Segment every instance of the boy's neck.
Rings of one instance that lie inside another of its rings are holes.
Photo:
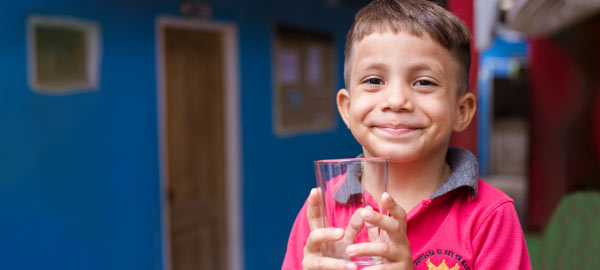
[[[451,173],[451,167],[445,162],[447,147],[435,153],[417,160],[409,162],[390,162],[388,170],[389,178],[388,192],[396,202],[408,212],[421,201],[430,197],[439,187],[442,183]]]

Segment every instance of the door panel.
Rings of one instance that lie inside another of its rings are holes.
[[[222,35],[217,32],[170,28],[165,28],[166,107],[167,151],[171,252],[172,270],[199,269],[226,269],[227,231],[224,164],[225,158],[224,137],[224,125],[223,52]]]

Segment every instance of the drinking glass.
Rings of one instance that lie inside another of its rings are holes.
[[[319,188],[322,202],[321,206],[323,215],[322,222],[323,227],[330,227],[346,229],[353,214],[358,210],[370,206],[377,212],[387,214],[380,204],[381,194],[387,191],[388,181],[388,159],[380,157],[362,158],[319,160],[314,161],[317,184]],[[346,249],[350,244],[382,241],[382,232],[379,228],[366,223],[358,233],[355,239],[344,239],[324,245],[321,250],[324,256],[353,261],[361,268],[370,265],[379,264],[384,262],[383,258],[374,256],[351,257],[346,253]]]

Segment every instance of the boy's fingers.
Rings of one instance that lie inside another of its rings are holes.
[[[362,211],[362,218],[368,223],[376,226],[386,231],[390,240],[398,244],[407,243],[406,230],[406,212],[397,204],[395,202],[388,193],[384,193],[382,196],[383,209],[388,210],[392,217],[391,218],[376,212],[369,206]]]
[[[369,226],[367,228],[371,228],[374,226],[386,231],[389,233],[403,229],[399,225],[398,221],[392,218],[388,217],[376,212],[368,205],[362,212],[362,217]]]
[[[401,206],[397,204],[391,196],[386,191],[382,195],[382,200],[383,208],[389,212],[393,219],[386,218],[389,220],[393,220],[395,224],[393,226],[390,230],[385,229],[389,237],[393,242],[404,245],[404,246],[408,247],[408,241],[406,233],[406,228],[407,224],[406,217],[406,212]]]
[[[307,218],[311,231],[323,227],[323,219],[321,197],[321,192],[319,188],[312,188],[307,201]]]
[[[357,269],[356,264],[346,261],[339,259],[332,258],[326,257],[309,256],[305,257],[302,263],[303,269],[308,270],[339,270],[343,269],[352,270]]]
[[[346,253],[350,256],[354,257],[361,256],[378,256],[386,258],[392,257],[391,254],[393,252],[390,247],[387,243],[377,242],[371,242],[369,243],[363,243],[355,244],[351,245],[346,248]]]
[[[382,200],[384,209],[386,209],[391,215],[395,219],[401,221],[405,224],[406,222],[406,211],[394,201],[392,197],[386,192],[382,194]]]
[[[368,243],[363,243],[355,244],[351,245],[346,248],[346,253],[350,256],[354,257],[369,256],[377,256],[385,258],[390,262],[396,261],[400,258],[407,258],[410,262],[410,251],[405,248],[401,246],[383,242],[372,242]]]
[[[370,241],[372,242],[380,240],[381,238],[380,236],[381,232],[380,228],[370,223],[365,223],[365,228],[366,226],[368,236]]]
[[[387,263],[370,266],[366,267],[367,268],[362,268],[362,270],[390,270],[409,269],[413,269],[412,264],[409,262],[397,262],[393,263]]]
[[[364,225],[364,222],[360,214],[362,210],[362,208],[358,208],[354,213],[350,219],[350,220],[344,234],[344,240],[345,240],[350,243],[353,243],[357,235],[361,230]]]
[[[321,246],[323,243],[340,240],[344,234],[344,230],[339,228],[320,228],[314,230],[310,233],[308,238],[304,249],[305,253],[315,253],[320,252]]]

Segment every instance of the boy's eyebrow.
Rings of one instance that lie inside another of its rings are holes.
[[[408,65],[408,69],[412,71],[431,70],[436,73],[441,74],[446,74],[445,70],[439,65],[435,63],[433,63],[419,62],[419,63]]]
[[[362,69],[368,69],[385,70],[388,68],[386,64],[382,62],[375,60],[369,60],[359,63],[359,67]]]
[[[425,71],[429,70],[439,75],[444,76],[448,75],[447,70],[441,65],[438,62],[420,59],[412,63],[405,63],[404,68],[407,72],[414,72]],[[362,70],[362,72],[366,72],[375,71],[384,72],[388,71],[390,67],[384,61],[380,61],[376,59],[368,59],[361,62],[357,63],[357,70]]]

